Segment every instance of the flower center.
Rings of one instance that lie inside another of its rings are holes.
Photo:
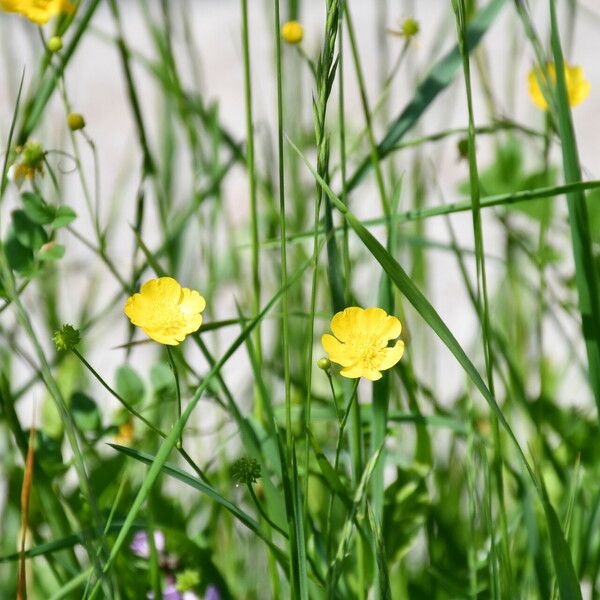
[[[369,346],[371,347],[366,348],[363,353],[361,358],[364,366],[370,369],[374,369],[379,362],[378,358],[379,354],[379,350],[373,346]]]

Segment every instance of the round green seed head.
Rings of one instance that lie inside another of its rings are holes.
[[[412,18],[407,18],[402,22],[401,27],[402,35],[406,38],[411,38],[417,35],[420,30],[420,26],[418,21]]]
[[[231,476],[237,484],[251,484],[261,477],[261,468],[259,463],[255,459],[245,456],[236,460],[231,467]]]
[[[52,339],[58,351],[67,351],[76,347],[80,340],[80,335],[79,330],[68,324],[64,324],[62,328],[54,333]]]
[[[48,40],[47,47],[50,52],[55,53],[59,51],[63,48],[63,44],[62,39],[60,36],[53,36]]]

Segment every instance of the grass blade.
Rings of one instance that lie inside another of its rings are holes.
[[[455,47],[435,64],[426,78],[418,87],[414,97],[408,105],[390,126],[382,141],[377,145],[377,154],[380,160],[385,158],[394,148],[406,133],[412,128],[435,99],[453,80],[462,63],[459,47]],[[474,50],[491,25],[505,3],[505,0],[493,0],[474,17],[466,33],[469,51]],[[349,180],[347,186],[348,192],[355,188],[365,176],[373,164],[369,155],[361,163]]]
[[[594,395],[600,420],[600,298],[597,272],[592,252],[588,213],[584,193],[579,191],[567,195],[575,268],[575,276],[579,299],[579,305],[588,361],[589,377],[592,391]],[[567,184],[581,180],[581,171],[571,115],[564,71],[564,63],[559,34],[554,0],[549,0],[551,19],[551,44],[556,70],[556,101],[558,129],[562,147],[564,177]]]

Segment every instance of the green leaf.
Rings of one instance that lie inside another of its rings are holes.
[[[69,465],[64,462],[61,449],[61,443],[48,435],[43,431],[37,430],[35,433],[35,456],[42,466],[46,473],[50,476],[61,474],[68,470]]]
[[[347,509],[351,509],[352,505],[352,500],[346,487],[343,483],[325,455],[318,442],[310,430],[308,432],[309,439],[316,457],[320,470],[332,491],[336,493]]]
[[[4,247],[8,262],[11,269],[25,275],[26,273],[28,275],[33,273],[35,266],[32,250],[21,244],[15,235],[12,225],[9,230],[8,237]]]
[[[16,237],[22,245],[35,251],[48,241],[48,237],[44,229],[39,225],[30,220],[24,210],[16,210],[12,212],[12,223]]]
[[[42,225],[48,224],[52,222],[56,215],[56,209],[46,203],[42,197],[38,194],[33,192],[24,192],[21,196],[24,210],[28,217],[35,223]]]
[[[74,421],[79,430],[86,432],[96,431],[100,428],[101,422],[101,417],[95,401],[84,393],[77,391],[71,397],[70,405]]]
[[[121,365],[116,372],[116,392],[131,405],[135,405],[140,403],[143,401],[145,394],[145,389],[143,381],[136,371],[128,365]]]
[[[42,261],[55,261],[59,260],[64,257],[65,252],[65,248],[63,245],[53,242],[44,245],[40,250],[37,256]]]
[[[52,223],[52,227],[56,229],[64,227],[72,222],[77,216],[75,211],[69,207],[65,206],[59,206],[56,211],[56,215]]]

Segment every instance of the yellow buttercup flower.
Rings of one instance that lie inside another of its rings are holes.
[[[140,327],[150,338],[162,344],[169,345],[178,345],[188,335],[198,330],[202,322],[202,313],[206,304],[205,300],[197,291],[186,288],[182,288],[176,280],[170,277],[162,277],[145,282],[139,292],[128,298],[124,308],[124,312],[133,324]]]
[[[0,7],[3,11],[20,13],[31,21],[39,25],[45,24],[53,17],[61,13],[71,14],[75,9],[74,5],[68,0],[0,0]]]
[[[304,29],[302,25],[297,21],[292,20],[287,22],[282,26],[281,31],[281,36],[287,43],[292,44],[297,44],[301,42],[303,38],[304,33]]]
[[[591,87],[590,82],[585,79],[583,68],[579,66],[572,66],[564,62],[564,70],[569,103],[571,107],[576,106],[588,97]],[[548,110],[548,103],[542,89],[543,74],[538,66],[529,72],[528,79],[530,96],[534,104],[542,110]],[[556,69],[554,63],[550,63],[546,65],[546,75],[549,81],[552,85],[556,85]]]
[[[331,324],[331,329],[334,335],[326,334],[322,336],[322,344],[330,360],[342,366],[341,375],[350,378],[364,377],[372,381],[379,380],[382,376],[380,371],[388,369],[395,365],[402,357],[404,350],[404,341],[398,340],[392,347],[388,346],[388,341],[398,339],[402,329],[400,321],[396,317],[388,315],[382,308],[368,308],[350,307],[334,315]]]
[[[127,420],[118,427],[118,431],[114,437],[114,440],[117,444],[125,446],[129,445],[134,439],[134,425],[131,420]]]

